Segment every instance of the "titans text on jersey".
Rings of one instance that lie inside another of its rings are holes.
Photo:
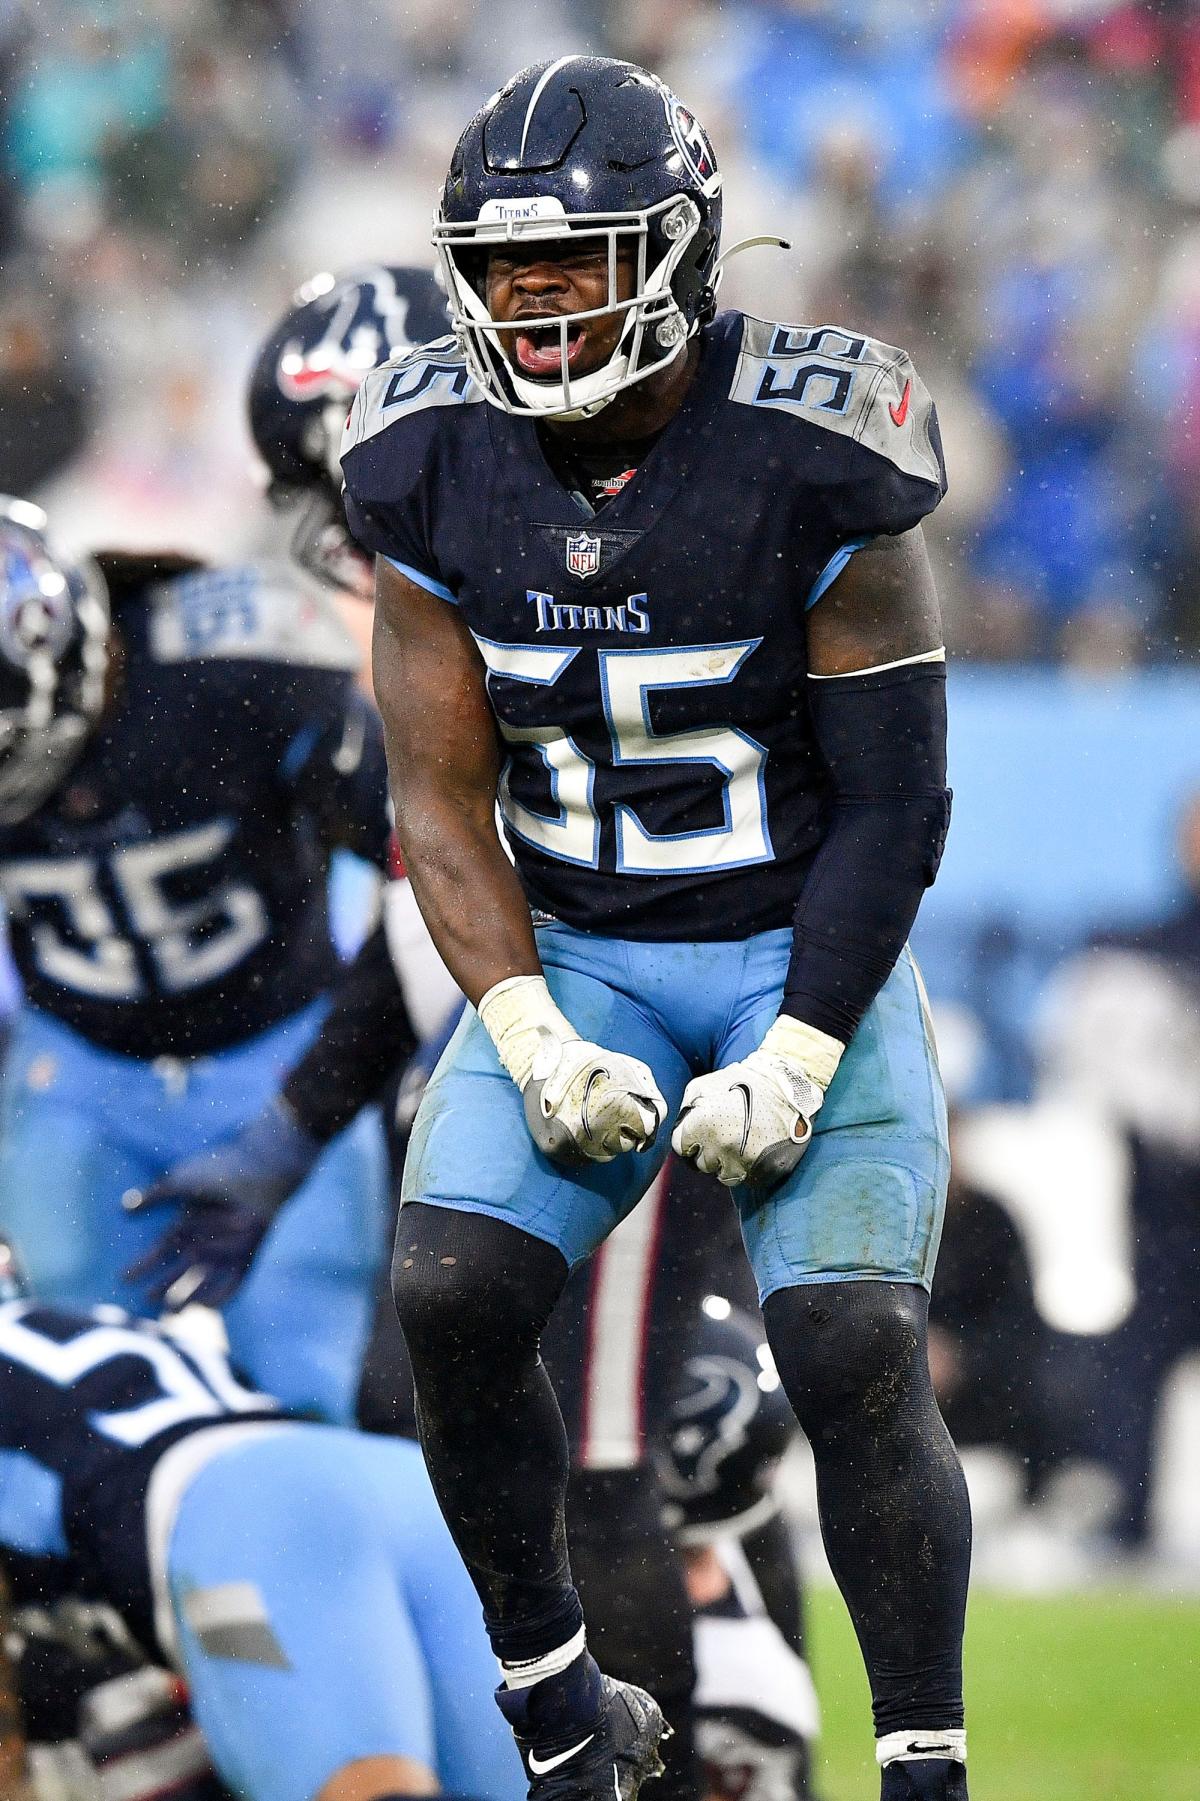
[[[248,1040],[308,1005],[329,982],[335,963],[327,916],[326,875],[330,849],[339,844],[384,865],[387,834],[385,769],[378,721],[353,686],[357,654],[326,603],[283,569],[199,567],[166,580],[121,581],[130,560],[100,558],[109,580],[121,656],[118,692],[64,786],[29,819],[0,829],[0,878],[16,962],[31,1006],[62,1021],[94,1045],[135,1058],[200,1056]]]
[[[449,339],[379,368],[361,386],[342,447],[347,513],[358,540],[461,610],[488,669],[488,688],[509,751],[500,794],[503,818],[531,904],[578,928],[647,940],[721,940],[790,925],[797,895],[825,828],[823,771],[806,713],[804,615],[864,540],[909,529],[935,506],[946,488],[936,418],[928,393],[905,353],[843,329],[787,327],[726,311],[701,333],[702,363],[680,409],[632,477],[597,514],[550,472],[534,422],[485,405]]]

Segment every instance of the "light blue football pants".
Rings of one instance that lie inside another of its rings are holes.
[[[404,1176],[404,1199],[492,1215],[557,1246],[572,1266],[587,1257],[643,1195],[667,1153],[672,1126],[688,1079],[744,1057],[759,1044],[778,1012],[793,943],[789,929],[724,943],[650,943],[601,937],[554,923],[538,927],[538,945],[551,994],[581,1036],[645,1060],[668,1103],[667,1119],[650,1151],[568,1170],[539,1154],[525,1124],[522,1101],[473,1009],[468,1009],[431,1079],[414,1124]],[[733,1192],[762,1299],[781,1287],[838,1279],[892,1280],[930,1285],[939,1240],[949,1168],[944,1097],[919,974],[907,949],[850,1041],[816,1120],[811,1146],[790,1177],[768,1196],[746,1186]]]
[[[289,1065],[305,1051],[319,1025],[323,1009],[317,1005],[230,1051],[189,1061],[131,1059],[97,1048],[50,1016],[28,1008],[18,1016],[8,1056],[0,1115],[0,1231],[14,1241],[38,1298],[63,1304],[114,1303],[144,1313],[144,1299],[121,1274],[167,1228],[171,1215],[166,1208],[128,1215],[119,1204],[126,1189],[146,1187],[180,1159],[236,1131],[267,1102]],[[224,1315],[233,1359],[255,1385],[295,1408],[338,1421],[351,1421],[385,1241],[385,1162],[379,1120],[366,1114],[335,1140],[272,1228],[245,1282]]]
[[[521,1762],[492,1694],[498,1675],[481,1622],[477,1596],[440,1515],[417,1445],[314,1425],[293,1425],[229,1448],[201,1469],[184,1490],[166,1552],[166,1579],[194,1713],[225,1782],[246,1801],[310,1801],[337,1770],[358,1759],[384,1755],[406,1756],[432,1769],[448,1792],[489,1801],[522,1801],[526,1791]]]

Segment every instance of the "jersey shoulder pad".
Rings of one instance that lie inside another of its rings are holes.
[[[794,416],[880,455],[906,475],[944,486],[935,411],[930,393],[904,350],[837,326],[784,325],[746,315],[730,400]]]
[[[332,598],[305,582],[284,564],[261,563],[200,570],[157,587],[150,597],[149,643],[152,656],[162,664],[217,660],[263,662],[350,672],[357,671],[362,657],[339,617]]]
[[[442,409],[482,402],[484,396],[472,379],[461,350],[453,336],[447,336],[396,356],[372,370],[360,383],[341,444],[342,457],[399,421],[431,409]]]

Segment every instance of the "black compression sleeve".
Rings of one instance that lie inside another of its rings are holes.
[[[382,923],[367,939],[355,959],[343,968],[333,986],[329,1011],[318,1035],[301,1061],[292,1068],[283,1085],[282,1096],[302,1126],[324,1144],[348,1124],[361,1109],[377,1098],[390,1076],[412,1056],[418,1042],[388,950]]]
[[[923,891],[935,878],[949,822],[950,794],[946,787],[945,664],[913,664],[877,673],[810,681],[808,698],[815,733],[829,776],[831,792],[828,829],[803,887],[795,915],[794,943],[781,1010],[846,1043],[893,968],[911,930]]]

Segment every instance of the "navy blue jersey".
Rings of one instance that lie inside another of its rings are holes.
[[[288,571],[247,567],[192,571],[131,593],[116,611],[121,663],[115,699],[63,788],[32,819],[0,830],[0,887],[7,905],[13,951],[29,1000],[103,1048],[140,1058],[207,1055],[253,1036],[310,1003],[330,979],[335,962],[327,915],[327,866],[332,847],[342,845],[384,865],[388,832],[385,761],[378,717],[354,685],[356,652],[326,602],[301,587]]]
[[[598,514],[554,477],[534,423],[485,405],[449,338],[376,369],[360,387],[342,448],[347,515],[360,544],[394,561],[414,581],[459,606],[487,667],[489,693],[508,748],[499,805],[530,904],[582,929],[651,940],[729,939],[790,924],[805,874],[826,827],[827,784],[807,713],[804,614],[864,539],[908,530],[938,503],[946,484],[930,395],[903,352],[836,328],[792,328],[726,312],[701,334],[701,364],[680,409],[629,480]]]
[[[12,1565],[18,1593],[36,1575],[38,1593],[74,1590],[107,1600],[121,1612],[146,1645],[153,1648],[153,1604],[147,1554],[145,1506],[150,1477],[160,1456],[185,1435],[223,1423],[279,1418],[276,1402],[241,1386],[219,1352],[180,1345],[152,1323],[133,1320],[114,1307],[69,1310],[13,1301],[0,1307],[0,1551]]]

